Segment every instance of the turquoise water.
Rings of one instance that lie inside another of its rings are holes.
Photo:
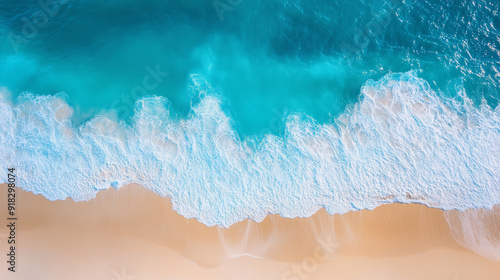
[[[500,91],[500,10],[498,1],[297,1],[125,1],[1,1],[0,6],[0,160],[0,167],[16,166],[20,187],[54,200],[70,197],[76,200],[92,199],[99,190],[136,183],[172,199],[174,208],[186,217],[194,217],[206,224],[226,226],[246,218],[261,220],[269,213],[278,213],[286,217],[309,216],[323,206],[330,214],[372,208],[384,203],[410,202],[448,209],[488,207],[500,203]]]
[[[348,104],[354,104],[358,99],[360,86],[369,79],[378,79],[389,73],[422,70],[419,76],[427,80],[435,90],[446,92],[457,83],[464,83],[469,96],[478,104],[483,97],[493,106],[497,105],[500,69],[499,40],[500,21],[498,17],[499,5],[496,1],[471,3],[464,1],[388,1],[382,4],[378,1],[234,1],[230,11],[219,5],[222,21],[212,1],[192,1],[188,4],[181,1],[54,1],[46,0],[50,16],[37,1],[2,1],[0,19],[3,42],[0,52],[0,85],[5,86],[16,96],[25,91],[38,95],[65,93],[68,101],[76,110],[73,120],[80,123],[105,110],[116,110],[120,119],[131,118],[135,100],[147,95],[166,96],[179,116],[187,116],[193,101],[188,89],[191,74],[200,74],[213,86],[217,88],[240,133],[248,135],[266,132],[279,133],[283,127],[275,124],[288,112],[302,112],[321,122],[326,122],[343,112]],[[148,66],[170,74],[148,90],[133,90],[142,85]]]

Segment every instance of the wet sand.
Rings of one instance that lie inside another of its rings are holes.
[[[228,228],[208,227],[193,219],[187,219],[175,213],[168,198],[163,198],[139,186],[129,185],[119,190],[111,189],[99,192],[96,198],[87,202],[61,201],[50,201],[39,195],[17,189],[17,273],[8,272],[6,261],[0,266],[0,279],[133,279],[138,280],[161,279],[442,279],[500,279],[500,263],[486,258],[470,245],[466,248],[453,239],[471,235],[466,231],[457,230],[463,223],[463,212],[434,209],[421,205],[387,204],[371,211],[365,210],[330,216],[322,209],[310,218],[287,219],[276,215],[270,215],[260,223],[249,220],[240,222]],[[486,231],[492,244],[500,247],[500,207],[495,207],[486,218],[487,226],[476,231]],[[5,185],[0,187],[0,219],[5,222],[7,211]],[[0,254],[6,259],[8,233],[5,226],[0,229]],[[477,221],[472,213],[467,219]],[[446,218],[454,225],[451,230]],[[467,225],[466,229],[481,225]]]

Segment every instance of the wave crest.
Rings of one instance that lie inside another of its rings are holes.
[[[207,225],[228,226],[247,218],[261,221],[268,213],[277,213],[285,217],[309,216],[323,206],[330,214],[362,209],[372,209],[380,204],[393,202],[420,203],[444,209],[489,208],[500,201],[500,108],[492,109],[485,102],[476,108],[464,93],[457,99],[444,99],[433,92],[425,81],[410,73],[389,75],[378,81],[369,81],[362,87],[360,101],[331,123],[321,124],[306,116],[291,113],[286,119],[286,131],[283,137],[267,135],[262,139],[240,139],[232,127],[231,120],[221,108],[221,100],[207,84],[201,83],[202,77],[192,76],[195,87],[200,93],[199,102],[194,106],[188,118],[177,120],[171,117],[168,101],[161,97],[149,97],[138,100],[132,126],[105,116],[98,116],[76,128],[71,122],[72,109],[58,96],[23,95],[16,106],[11,104],[5,91],[0,96],[0,154],[4,160],[0,164],[5,168],[14,166],[18,169],[19,187],[54,200],[70,197],[77,201],[92,199],[97,191],[130,183],[137,183],[162,195],[171,197],[174,209],[187,218],[196,218]],[[6,182],[5,174],[0,179]]]

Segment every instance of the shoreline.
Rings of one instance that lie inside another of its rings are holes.
[[[284,275],[293,265],[307,263],[316,268],[309,279],[324,279],[320,271],[343,272],[343,268],[363,263],[377,272],[377,266],[384,267],[400,263],[410,269],[412,263],[419,263],[423,266],[436,265],[425,259],[456,258],[450,265],[465,272],[481,266],[486,275],[481,279],[495,279],[493,275],[500,275],[500,264],[477,254],[457,243],[446,216],[453,215],[461,219],[459,210],[446,211],[417,204],[386,204],[371,210],[362,210],[343,214],[329,215],[323,208],[310,217],[289,219],[276,215],[269,215],[260,223],[250,220],[243,221],[226,228],[208,227],[194,219],[187,219],[173,210],[169,199],[158,195],[137,185],[129,185],[117,190],[113,188],[99,192],[95,199],[76,203],[70,199],[55,201],[18,189],[19,245],[20,268],[40,271],[35,265],[47,262],[45,266],[54,268],[56,263],[66,263],[70,267],[78,266],[79,260],[89,265],[89,279],[113,279],[109,274],[114,267],[124,266],[138,277],[146,272],[140,267],[147,267],[161,274],[139,279],[161,279],[160,275],[177,275],[181,278],[183,272],[196,271],[206,276],[215,272],[213,279],[232,279],[224,273],[246,270],[253,266],[266,267],[266,271],[282,271],[281,279],[295,279],[296,274]],[[150,254],[156,254],[156,258],[177,264],[184,269],[172,267],[166,272]],[[4,256],[5,248],[3,240],[6,230],[0,229],[0,253]],[[6,198],[4,190],[1,195],[0,209],[6,209]],[[92,259],[100,254],[104,256],[101,264],[94,263]],[[494,223],[500,215],[500,207],[494,207]],[[48,279],[64,279],[49,271]],[[388,270],[397,274],[399,270],[396,266]],[[32,257],[28,257],[27,251],[38,252]],[[6,211],[0,211],[0,218],[5,219]],[[472,265],[456,265],[466,261]],[[54,262],[44,260],[48,255]],[[186,274],[187,279],[198,279]],[[436,273],[442,270],[433,268]],[[500,239],[498,232],[495,238]]]

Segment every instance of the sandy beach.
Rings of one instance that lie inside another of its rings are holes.
[[[137,280],[188,279],[441,279],[500,279],[500,264],[484,256],[495,256],[495,248],[485,248],[499,245],[500,207],[491,210],[472,210],[482,214],[434,209],[421,205],[390,204],[381,206],[371,211],[365,210],[330,216],[324,209],[307,218],[286,219],[277,215],[270,215],[260,223],[249,220],[242,221],[228,228],[208,227],[193,219],[186,219],[175,212],[168,198],[163,198],[137,185],[130,185],[118,190],[112,188],[98,193],[96,198],[86,202],[62,201],[50,201],[39,195],[17,189],[17,264],[15,273],[9,272],[4,260],[0,273],[0,279],[133,279]],[[479,245],[455,240],[469,234],[467,227],[486,235],[486,241],[475,238]],[[5,226],[0,230],[0,253],[6,261],[8,233]],[[0,209],[7,209],[5,185],[1,185]],[[487,221],[487,225],[465,224],[464,216],[474,223]],[[7,210],[1,210],[0,217],[5,222]],[[478,249],[470,246],[484,246]]]

